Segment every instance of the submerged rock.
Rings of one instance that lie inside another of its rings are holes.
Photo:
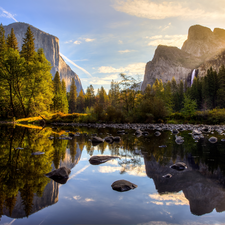
[[[69,177],[69,175],[71,171],[69,168],[65,167],[61,167],[61,168],[55,170],[51,172],[46,174],[46,176],[61,184],[65,184],[67,181]]]
[[[171,178],[173,176],[171,174],[167,174],[161,177],[165,178]]]
[[[217,138],[215,137],[210,137],[209,140],[210,143],[216,143],[217,142]]]
[[[176,136],[175,142],[178,144],[182,144],[184,141],[183,137],[179,136]]]
[[[41,155],[45,154],[45,152],[41,152],[37,151],[39,152],[33,152],[32,155]]]
[[[120,157],[114,156],[92,156],[89,160],[90,164],[94,165],[98,165],[106,162],[112,159],[118,158]]]
[[[138,186],[137,185],[125,180],[119,180],[117,181],[116,181],[111,185],[112,189],[120,192],[128,191],[132,189],[134,189]]]
[[[153,134],[156,136],[160,136],[162,134],[158,131],[157,131]]]
[[[187,169],[187,165],[185,163],[181,162],[178,162],[176,163],[171,166],[170,167],[170,168],[180,171]]]

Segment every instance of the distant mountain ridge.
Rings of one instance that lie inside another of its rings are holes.
[[[4,26],[6,38],[11,31],[11,28],[13,28],[17,39],[19,48],[21,49],[23,43],[23,39],[27,30],[28,26],[30,26],[35,39],[35,47],[36,49],[43,48],[47,60],[51,62],[52,68],[51,72],[54,79],[54,77],[57,70],[60,74],[61,79],[64,79],[66,84],[67,90],[68,92],[70,89],[70,87],[72,79],[74,77],[77,88],[77,92],[79,93],[83,88],[80,79],[76,73],[69,67],[60,55],[59,46],[59,40],[58,38],[43,31],[33,26],[26,23],[18,22],[7,25],[8,26]]]
[[[162,79],[163,82],[167,82],[168,80],[172,80],[173,75],[178,83],[181,79],[189,82],[192,71],[195,69],[197,70],[200,77],[205,75],[208,69],[212,66],[214,70],[218,71],[221,65],[225,64],[225,29],[215,28],[213,32],[209,28],[198,25],[194,25],[189,28],[187,41],[186,39],[181,49],[174,47],[159,45],[155,51],[153,59],[146,64],[144,79],[142,85],[141,90],[144,91],[148,84],[153,84],[156,79]]]

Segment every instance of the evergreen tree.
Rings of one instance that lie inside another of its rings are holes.
[[[25,38],[23,38],[23,43],[21,52],[21,56],[24,57],[27,62],[30,61],[32,61],[35,55],[35,51],[34,36],[31,30],[30,26],[28,26],[27,31],[25,35]]]
[[[6,46],[7,48],[6,44],[5,35],[5,31],[3,26],[1,23],[0,28],[0,66],[1,64],[1,63],[4,58],[4,57],[6,50]]]
[[[53,108],[54,112],[61,112],[62,108],[62,84],[60,80],[60,77],[58,71],[55,74],[55,76],[53,80],[54,91],[53,104]]]
[[[72,80],[70,90],[69,105],[69,112],[72,113],[76,112],[77,96],[77,88],[75,83],[75,79],[73,77]]]
[[[68,113],[68,102],[67,97],[66,84],[64,79],[62,79],[62,112],[64,113]]]
[[[222,65],[219,71],[218,76],[218,84],[217,99],[217,105],[221,108],[225,108],[225,69],[224,65]]]
[[[79,113],[83,113],[85,109],[85,97],[83,91],[81,90],[77,99],[77,109]]]
[[[7,40],[7,47],[9,48],[13,48],[14,50],[18,50],[19,52],[18,43],[16,37],[14,33],[14,31],[12,27],[11,29],[11,33],[8,35]]]

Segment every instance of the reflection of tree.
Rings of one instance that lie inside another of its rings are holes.
[[[51,133],[51,129],[39,130],[18,127],[14,128],[9,126],[1,126],[0,133],[1,137],[3,137],[0,141],[0,210],[1,216],[4,207],[8,209],[10,216],[15,205],[18,193],[20,192],[24,207],[27,217],[31,213],[34,193],[41,197],[49,179],[43,175],[51,171],[52,154],[54,150],[52,145],[52,141],[48,139]],[[46,154],[36,156],[32,156],[32,152],[42,151]],[[18,147],[22,147],[24,149],[18,149]]]
[[[71,159],[71,161],[74,162],[75,160],[77,145],[77,143],[75,139],[72,139],[69,144]]]
[[[61,159],[62,161],[65,157],[66,148],[68,143],[68,140],[65,140],[59,139],[57,135],[54,135],[53,144],[54,149],[53,158],[53,162],[56,169],[59,167],[60,161]]]

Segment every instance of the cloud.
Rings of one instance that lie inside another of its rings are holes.
[[[108,84],[113,80],[119,79],[117,78],[119,77],[118,74],[112,74],[112,75],[104,77],[92,77],[91,82],[91,84],[98,85],[103,85]]]
[[[85,42],[91,42],[95,41],[95,39],[85,38],[84,37]]]
[[[73,42],[75,43],[73,44],[79,45],[83,42],[77,40]]]
[[[173,46],[182,47],[182,46],[184,42],[187,38],[187,35],[167,35],[163,36],[161,35],[157,35],[155,36],[149,37],[150,41],[151,40],[148,44],[148,46],[155,46],[162,45]]]
[[[83,68],[74,63],[73,61],[69,59],[61,53],[59,54],[67,61],[82,71],[91,77],[93,76],[87,71]]]
[[[119,44],[123,44],[123,41],[121,40],[118,41]]]
[[[4,17],[13,19],[15,22],[19,22],[15,19],[14,15],[13,15],[5,10],[1,7],[0,6],[0,11],[1,9],[3,13],[0,15],[0,17]]]
[[[87,202],[96,201],[93,199],[89,198],[85,198],[85,201]]]
[[[79,40],[74,41],[74,44],[79,45],[83,42],[82,41],[88,42],[92,42],[96,40],[95,39],[87,38],[80,37],[80,38],[77,39]],[[67,43],[69,43],[68,41]]]
[[[122,54],[125,53],[133,52],[135,50],[130,50],[126,49],[128,50],[123,50],[117,51]]]
[[[167,2],[169,1],[159,2],[154,2],[150,0],[116,0],[115,4],[112,6],[118,11],[123,12],[133,16],[150,19],[155,20],[159,20],[169,18],[180,17],[184,19],[195,19],[199,18],[210,19],[223,18],[225,17],[224,12],[224,11],[219,12],[217,11],[211,11],[213,12],[202,10],[204,9],[192,9],[186,6],[184,2],[173,1]],[[206,3],[204,2],[202,1],[202,4]]]
[[[98,72],[101,73],[127,73],[131,75],[142,74],[144,74],[145,70],[146,63],[139,62],[141,63],[136,63],[130,64],[125,67],[115,68],[111,66],[102,66],[98,68]]]

